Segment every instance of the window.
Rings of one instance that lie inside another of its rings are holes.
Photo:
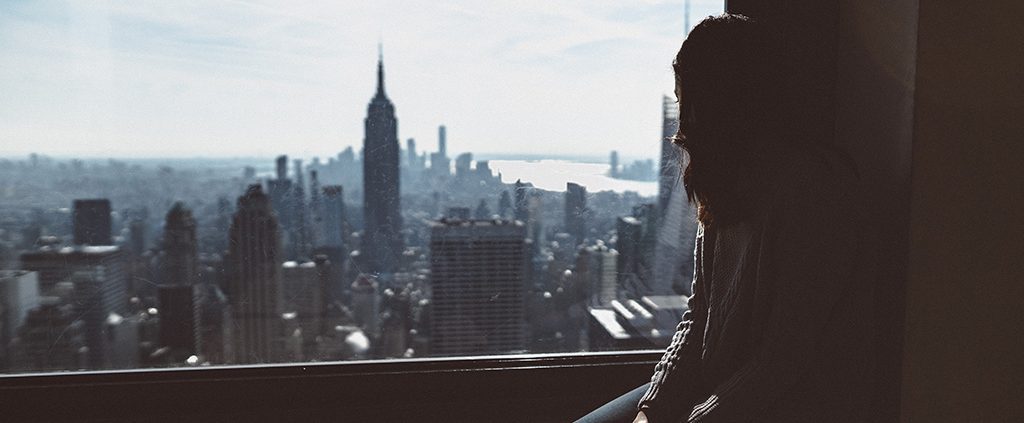
[[[395,2],[370,5],[207,3],[85,4],[15,3],[0,5],[0,92],[0,294],[0,368],[7,373],[145,368],[646,349],[665,347],[686,304],[695,223],[681,195],[674,147],[660,140],[675,133],[670,64],[689,19],[721,12],[722,2],[679,0],[625,6],[617,2],[499,3],[450,2],[413,8]]]

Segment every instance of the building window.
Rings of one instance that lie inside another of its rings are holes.
[[[12,3],[0,5],[0,55],[8,59],[0,72],[0,263],[0,371],[11,373],[595,351],[653,349],[666,347],[685,307],[692,270],[694,214],[682,197],[678,153],[665,139],[675,133],[677,116],[670,63],[688,26],[701,17],[722,12],[722,2],[678,0],[626,6],[614,2],[545,4],[449,2],[414,9],[383,3],[374,5],[205,3],[193,5]]]

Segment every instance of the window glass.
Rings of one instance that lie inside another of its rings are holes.
[[[53,371],[664,348],[684,310],[692,273],[693,211],[683,199],[678,169],[682,158],[665,139],[676,131],[676,108],[670,64],[689,24],[723,10],[721,1],[518,1],[368,2],[133,2],[13,1],[0,4],[0,242],[0,370],[9,373]]]

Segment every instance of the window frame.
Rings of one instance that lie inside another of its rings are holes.
[[[440,358],[372,360],[366,361],[94,371],[7,375],[0,377],[0,396],[7,405],[4,416],[13,420],[39,420],[46,421],[106,419],[122,420],[155,417],[195,420],[230,417],[274,420],[325,417],[348,419],[355,417],[405,421],[462,418],[502,420],[501,415],[518,420],[572,420],[605,401],[646,382],[662,351],[649,350]]]

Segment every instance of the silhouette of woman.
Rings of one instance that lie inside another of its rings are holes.
[[[856,170],[840,151],[799,135],[800,116],[788,116],[780,100],[785,93],[785,61],[772,28],[742,16],[727,14],[703,20],[688,36],[675,59],[676,95],[681,102],[679,132],[673,141],[686,153],[683,177],[689,201],[697,204],[699,226],[696,243],[693,289],[685,316],[649,382],[581,418],[585,422],[751,422],[862,422],[870,356],[867,295],[860,293],[855,278],[862,248],[854,195],[857,182]]]

